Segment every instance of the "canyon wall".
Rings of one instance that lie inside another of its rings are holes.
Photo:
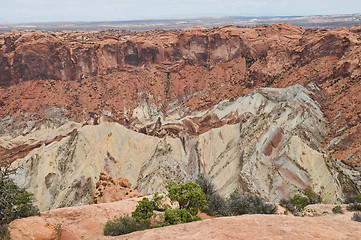
[[[194,180],[198,173],[203,173],[211,179],[220,194],[227,196],[234,192],[250,192],[255,193],[270,201],[278,201],[282,198],[288,197],[309,187],[322,196],[324,201],[330,203],[339,202],[347,192],[359,191],[359,173],[346,165],[339,163],[326,151],[322,150],[322,141],[327,135],[327,126],[319,104],[309,97],[310,93],[319,91],[315,85],[310,85],[306,88],[298,84],[284,89],[266,88],[257,89],[242,97],[222,102],[207,111],[194,111],[184,118],[172,117],[163,119],[164,126],[158,119],[152,126],[158,123],[159,133],[163,127],[171,132],[179,132],[180,137],[160,136],[151,136],[128,129],[117,123],[100,119],[97,124],[86,122],[82,123],[68,122],[60,126],[43,124],[34,130],[15,138],[4,136],[0,139],[16,149],[27,144],[36,146],[23,158],[17,160],[12,164],[19,167],[14,178],[16,183],[34,193],[39,207],[43,210],[68,206],[90,204],[100,171],[105,170],[111,175],[126,177],[143,195],[151,194],[157,191],[163,191],[166,184],[171,181],[180,181]],[[207,130],[207,121],[198,121],[205,118],[216,119],[225,125]],[[192,135],[190,129],[196,129],[202,132],[198,135]],[[229,118],[233,121],[228,125]],[[5,138],[12,139],[6,142]]]
[[[172,112],[173,106],[182,106],[182,114],[187,115],[189,111],[208,109],[224,100],[238,97],[260,87],[285,87],[297,84],[307,84],[312,82],[318,85],[322,91],[322,96],[313,96],[320,101],[321,107],[329,124],[330,130],[324,144],[335,157],[359,169],[361,162],[361,112],[360,108],[361,100],[358,90],[361,77],[361,28],[357,27],[332,30],[318,29],[312,30],[281,23],[248,28],[231,26],[208,29],[196,27],[180,31],[166,31],[158,30],[137,33],[123,31],[85,32],[47,32],[31,31],[6,33],[0,36],[0,118],[13,117],[40,119],[47,115],[47,111],[53,106],[63,109],[68,118],[76,118],[77,122],[86,120],[91,116],[107,115],[117,122],[131,129],[138,123],[133,119],[134,109],[145,104],[152,109],[149,116],[168,115]]]
[[[326,202],[338,202],[348,194],[361,192],[361,96],[358,89],[361,78],[361,27],[330,30],[319,29],[311,30],[281,23],[249,28],[230,26],[208,29],[196,27],[180,31],[167,31],[157,30],[139,33],[120,31],[90,32],[45,32],[31,31],[6,33],[0,36],[0,161],[9,161],[18,167],[14,180],[34,194],[42,210],[90,203],[100,171],[104,170],[114,177],[126,177],[143,195],[163,190],[167,182],[174,180],[193,180],[199,172],[210,178],[222,195],[227,196],[233,192],[254,192],[271,201],[277,201],[309,187],[321,195]]]

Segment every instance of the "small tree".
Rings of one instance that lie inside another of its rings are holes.
[[[206,196],[207,204],[208,205],[200,210],[212,216],[219,215],[225,215],[224,210],[225,210],[226,202],[227,202],[225,198],[218,194],[214,186],[209,179],[205,177],[203,173],[200,173],[197,177],[195,182],[201,187]]]
[[[0,165],[0,225],[5,225],[16,219],[30,216],[39,215],[39,209],[33,205],[33,195],[29,193],[24,189],[20,188],[10,179],[10,175],[14,173],[16,169],[12,169],[10,165],[3,162]]]
[[[139,201],[135,211],[133,213],[132,211],[132,216],[135,220],[139,222],[142,220],[144,220],[150,218],[154,215],[154,208],[153,204],[148,198],[144,197],[141,201]]]
[[[185,209],[190,212],[192,216],[195,216],[198,212],[199,209],[205,206],[206,206],[206,197],[200,186],[195,183],[191,182],[188,182],[184,184],[182,184],[179,182],[171,182],[165,187],[168,191],[168,195],[167,196],[173,201],[177,201],[179,204],[180,209]]]
[[[153,197],[151,201],[151,202],[153,206],[154,210],[161,211],[165,211],[165,207],[163,203],[164,201],[164,196],[160,194],[157,191],[153,196]]]

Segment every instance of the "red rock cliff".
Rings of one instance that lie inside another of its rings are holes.
[[[101,114],[105,111],[109,112],[114,121],[119,121],[125,125],[131,125],[132,117],[129,113],[143,101],[156,106],[157,110],[166,114],[176,101],[183,106],[185,112],[189,109],[204,109],[224,100],[241,95],[259,87],[285,87],[293,84],[315,82],[321,89],[323,94],[314,97],[322,101],[324,112],[329,122],[330,134],[325,146],[329,148],[337,158],[342,159],[353,165],[361,162],[361,97],[358,92],[361,78],[360,58],[361,54],[361,28],[329,30],[307,30],[294,26],[280,23],[272,25],[249,28],[230,26],[208,29],[196,28],[180,31],[164,31],[158,30],[135,34],[131,33],[114,31],[90,33],[76,32],[59,32],[55,33],[35,32],[13,32],[0,35],[0,117],[4,118],[17,112],[18,116],[25,112],[44,114],[45,107],[56,106],[66,109],[66,114],[80,118],[86,117],[90,114]]]

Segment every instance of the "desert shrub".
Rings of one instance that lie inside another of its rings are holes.
[[[202,189],[198,184],[191,182],[189,182],[182,184],[179,182],[171,182],[165,187],[168,191],[167,197],[168,196],[171,200],[172,201],[177,201],[179,204],[180,209],[186,209],[193,217],[197,214],[199,209],[205,207],[206,205],[206,197]]]
[[[216,193],[214,185],[213,185],[209,179],[205,177],[203,173],[199,173],[201,174],[198,174],[196,179],[195,182],[195,183],[199,185],[204,193],[209,196],[214,194]]]
[[[151,217],[154,215],[154,207],[152,203],[148,198],[144,197],[141,201],[139,201],[135,211],[133,213],[132,211],[132,216],[135,220],[139,222],[139,221],[150,218]]]
[[[348,204],[346,208],[348,211],[361,211],[361,204],[359,203],[350,203],[352,204]]]
[[[290,200],[286,199],[282,199],[280,202],[280,205],[286,208],[286,209],[294,214],[296,214],[302,211],[308,204],[308,198],[299,194],[295,194]]]
[[[153,206],[154,210],[161,211],[165,211],[165,206],[163,205],[164,197],[165,196],[161,195],[157,192],[153,195],[152,201],[151,199],[151,202]]]
[[[285,208],[289,211],[293,213],[296,213],[297,211],[296,207],[292,205],[291,201],[287,199],[281,199],[280,204],[281,206]]]
[[[361,213],[357,212],[358,213],[354,213],[351,219],[358,222],[361,222]]]
[[[216,191],[214,186],[209,179],[205,178],[204,174],[199,174],[197,177],[195,182],[201,187],[206,196],[207,206],[203,207],[201,210],[209,215],[213,216],[218,215],[224,215],[224,210],[226,203],[226,199],[218,194]]]
[[[345,203],[347,204],[352,203],[361,203],[361,194],[357,194],[359,195],[352,195],[346,196],[346,198],[344,202]]]
[[[312,204],[321,203],[322,201],[322,197],[314,192],[311,188],[308,188],[302,193],[294,195],[291,199],[283,199],[280,201],[280,205],[284,207],[291,212],[295,214],[301,212],[307,205]]]
[[[207,204],[208,206],[201,210],[203,211],[209,215],[213,216],[218,215],[226,215],[225,210],[227,202],[227,200],[223,197],[216,193],[208,196],[207,197]]]
[[[295,195],[291,198],[290,202],[296,209],[296,211],[301,211],[309,204],[309,200],[308,197],[300,195],[301,194],[297,194]]]
[[[139,221],[137,221],[133,218],[127,215],[120,217],[112,221],[107,221],[104,228],[104,235],[107,236],[116,236],[126,234],[137,231],[140,231],[151,228],[150,222],[145,220]]]
[[[132,213],[132,217],[126,215],[112,221],[107,222],[104,228],[104,235],[111,236],[123,235],[131,232],[144,230],[153,227],[160,227],[174,224],[190,222],[191,221],[199,220],[200,218],[196,216],[198,209],[204,207],[206,203],[205,195],[197,184],[190,182],[184,184],[172,182],[166,186],[168,192],[167,196],[173,201],[177,201],[180,208],[172,209],[167,205],[163,206],[163,196],[156,193],[151,201],[147,198],[143,198],[138,204],[135,211]],[[155,215],[154,210],[158,210],[165,211],[164,216],[164,222],[159,222],[151,227],[150,221],[146,220]]]
[[[177,209],[170,209],[170,208],[165,210],[165,215],[164,217],[166,226],[167,225],[172,225],[180,223],[185,223],[193,221],[199,219],[195,217],[189,212],[184,208],[180,209],[176,208]]]
[[[256,195],[248,194],[242,195],[244,194],[231,194],[230,198],[227,200],[224,212],[224,215],[231,215],[254,214],[272,214],[276,213],[277,209],[277,208],[274,204],[270,204],[266,203],[263,199]]]
[[[339,205],[335,206],[332,210],[332,211],[334,214],[341,213],[342,215],[343,212],[342,207]]]
[[[310,188],[306,188],[303,193],[304,193],[304,194],[308,199],[308,204],[312,204],[321,203],[322,201],[322,197],[318,194],[317,194]]]
[[[230,215],[253,214],[271,214],[276,212],[276,206],[273,204],[268,204],[261,198],[255,195],[248,194],[246,195],[237,194],[233,194],[227,199],[221,196],[216,192],[213,184],[202,174],[197,176],[196,183],[201,187],[203,191],[206,194],[207,206],[201,210],[212,216],[217,215],[224,215],[222,216]]]
[[[10,165],[5,165],[5,163],[1,163],[0,166],[0,225],[6,224],[16,219],[30,216],[39,215],[39,209],[33,205],[33,195],[29,193],[24,189],[18,187],[10,178],[10,175],[15,171],[10,169]]]

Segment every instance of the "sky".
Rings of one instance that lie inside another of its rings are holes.
[[[75,21],[116,21],[140,19],[148,19],[171,18],[194,17],[235,16],[297,16],[320,15],[342,14],[361,13],[361,0],[297,0],[293,1],[281,0],[176,0],[0,0],[0,23],[13,23]]]

